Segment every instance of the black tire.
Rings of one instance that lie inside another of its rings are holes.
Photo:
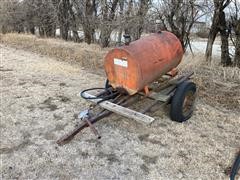
[[[240,169],[240,151],[236,158],[231,169],[230,176],[230,180],[234,180],[235,178],[235,177]]]
[[[194,104],[196,96],[196,84],[187,80],[179,85],[178,86],[172,99],[171,104],[170,113],[170,117],[173,121],[182,122],[183,122],[189,119],[192,115],[194,108]]]

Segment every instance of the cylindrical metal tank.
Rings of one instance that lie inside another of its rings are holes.
[[[181,44],[179,40],[175,35],[167,31],[163,31],[158,33],[154,33],[140,39],[132,42],[128,45],[123,46],[115,48],[108,52],[105,58],[104,65],[106,74],[110,84],[115,88],[122,88],[126,90],[130,95],[134,94],[144,89],[144,87],[160,77],[170,71],[177,66],[180,62],[183,56],[183,50]]]

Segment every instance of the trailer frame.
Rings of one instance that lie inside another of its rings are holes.
[[[189,81],[194,72],[189,72],[176,78],[168,75],[160,77],[166,79],[161,86],[153,87],[148,87],[151,89],[147,95],[143,92],[139,92],[134,95],[129,95],[121,93],[116,93],[117,95],[107,100],[98,96],[104,94],[104,91],[93,94],[86,92],[82,92],[81,95],[92,103],[88,109],[83,111],[79,113],[78,118],[80,121],[76,127],[70,132],[60,138],[57,142],[58,145],[62,145],[70,141],[77,134],[84,128],[89,127],[92,131],[98,138],[102,138],[101,137],[96,129],[93,124],[102,119],[114,113],[118,114],[127,118],[135,120],[143,124],[148,125],[152,123],[155,119],[145,113],[149,112],[154,106],[163,106],[169,103],[174,95],[176,90],[178,86],[184,82]],[[142,100],[146,98],[153,100],[153,103],[149,105],[143,109],[138,111],[133,110],[129,108],[130,105],[139,100],[139,96]],[[91,112],[94,108],[101,106],[101,111],[93,115]],[[113,90],[111,86],[107,89]],[[193,102],[193,104],[195,100],[195,96]]]

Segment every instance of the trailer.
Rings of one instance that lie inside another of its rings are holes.
[[[94,123],[114,113],[118,114],[127,118],[135,120],[140,123],[147,125],[151,124],[155,119],[146,113],[159,109],[159,107],[170,103],[170,118],[174,121],[179,122],[183,122],[189,119],[192,115],[194,108],[194,104],[196,97],[196,84],[190,80],[194,72],[189,72],[178,75],[177,65],[180,63],[183,56],[183,52],[180,41],[178,40],[176,36],[169,32],[164,31],[162,32],[155,33],[130,43],[129,42],[124,46],[115,48],[108,53],[105,58],[104,66],[107,77],[104,88],[92,88],[84,90],[79,95],[92,103],[89,108],[79,113],[78,117],[79,121],[77,127],[67,134],[60,138],[57,142],[60,146],[74,138],[74,136],[86,127],[90,127],[93,133],[99,138],[101,138],[100,133],[95,129]],[[151,104],[137,111],[130,108],[132,104],[140,101],[144,103],[145,98],[152,100]]]
[[[190,72],[175,78],[170,77],[166,76],[164,81],[160,83],[155,83],[154,87],[150,87],[150,93],[146,96],[143,92],[139,92],[133,95],[125,94],[114,90],[110,85],[110,88],[107,80],[106,83],[106,87],[102,89],[98,88],[87,89],[80,93],[81,97],[91,102],[92,103],[89,108],[79,113],[78,118],[79,122],[75,128],[70,132],[61,137],[57,142],[58,145],[62,145],[68,142],[83,129],[89,127],[99,140],[101,137],[100,135],[94,126],[95,123],[104,118],[110,116],[113,112],[124,117],[135,120],[140,123],[147,125],[151,124],[155,119],[145,113],[152,112],[159,110],[159,107],[166,105],[170,103],[170,110],[169,115],[172,120],[178,122],[183,122],[189,119],[192,115],[194,109],[194,105],[196,97],[196,85],[192,82],[190,80],[194,72]],[[128,107],[139,101],[144,102],[145,98],[151,99],[152,103],[146,107],[137,111],[131,109]],[[93,112],[97,107],[101,107],[97,112]]]

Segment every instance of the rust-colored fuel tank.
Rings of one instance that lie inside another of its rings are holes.
[[[106,55],[104,65],[108,80],[111,85],[115,88],[122,88],[126,90],[130,95],[134,94],[144,89],[144,87],[168,72],[175,68],[180,62],[183,56],[183,50],[181,44],[179,40],[175,35],[167,31],[163,31],[158,33],[154,33],[140,39],[132,42],[128,45],[116,48],[112,50]]]

